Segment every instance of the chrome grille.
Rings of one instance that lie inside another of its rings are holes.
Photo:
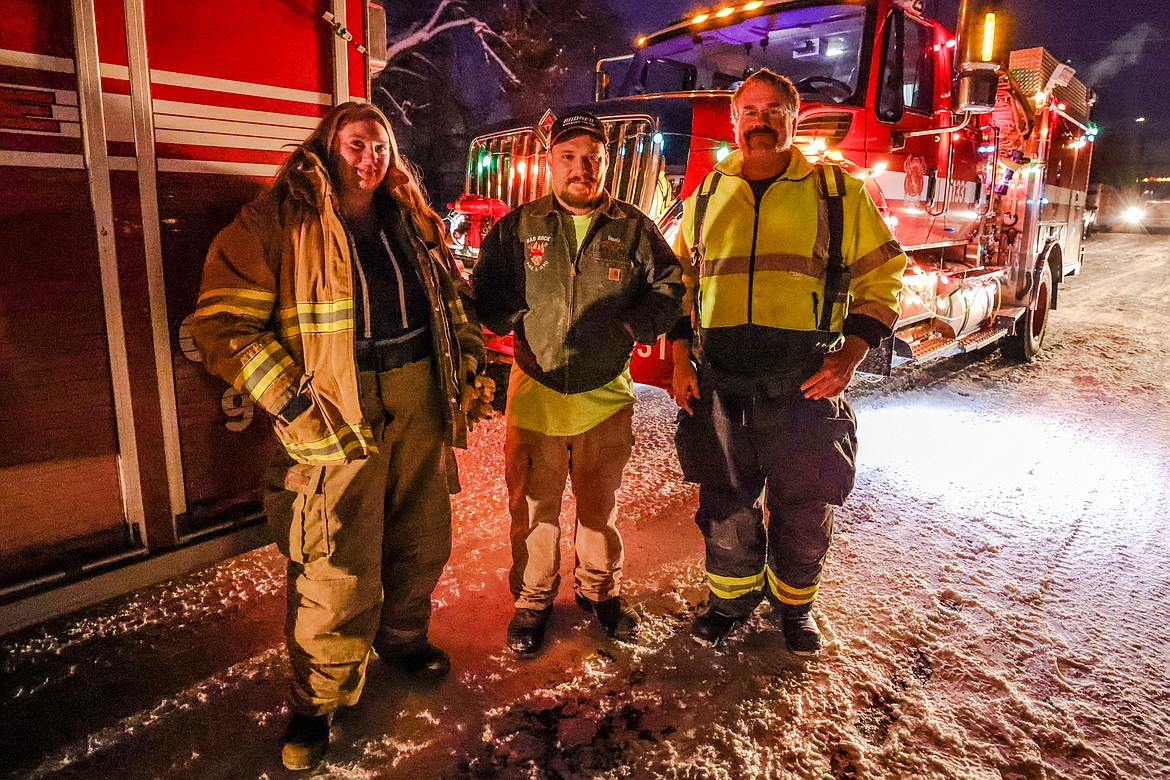
[[[550,191],[548,153],[531,126],[477,138],[471,143],[467,174],[467,193],[501,200],[511,208],[541,197]],[[606,180],[607,190],[616,198],[630,202],[645,210],[652,205],[657,181],[662,170],[661,144],[655,142],[653,120],[645,116],[602,117],[608,133],[609,168]]]
[[[814,110],[801,118],[796,126],[793,143],[803,149],[807,149],[815,140],[823,143],[825,148],[834,148],[843,141],[849,130],[851,125],[853,114],[849,112],[833,111],[820,111]]]

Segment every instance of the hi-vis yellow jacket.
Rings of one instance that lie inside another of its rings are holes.
[[[311,152],[296,150],[301,159],[284,182],[251,203],[214,240],[205,264],[197,309],[191,321],[193,336],[209,371],[225,379],[273,415],[276,434],[292,458],[302,463],[325,464],[365,459],[375,448],[373,433],[361,412],[355,355],[355,314],[350,241],[338,214],[339,203],[321,161]],[[466,420],[458,405],[468,372],[483,364],[482,331],[470,312],[469,290],[436,228],[426,219],[410,219],[404,206],[403,217],[413,242],[432,310],[431,330],[439,381],[444,390],[449,443],[466,446]],[[277,416],[296,395],[306,395],[312,405],[287,425]]]
[[[699,246],[703,262],[697,269],[691,259],[697,194],[710,186],[711,173],[686,201],[682,223],[673,247],[683,264],[688,293],[683,307],[690,312],[695,304],[694,290],[699,287],[697,324],[705,329],[754,325],[799,332],[816,331],[822,313],[828,253],[829,231],[825,199],[818,194],[820,176],[795,146],[788,167],[765,193],[758,209],[748,182],[739,175],[744,161],[738,149],[715,167],[723,173],[708,203]],[[851,275],[848,307],[836,306],[831,331],[859,335],[872,345],[890,332],[899,314],[898,293],[907,259],[859,179],[845,176],[843,254]]]

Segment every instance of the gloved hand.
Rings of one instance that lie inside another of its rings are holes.
[[[473,429],[476,422],[491,418],[494,412],[492,405],[495,396],[496,384],[494,380],[484,374],[479,374],[465,385],[461,400],[461,408],[465,415],[467,420],[468,429]]]

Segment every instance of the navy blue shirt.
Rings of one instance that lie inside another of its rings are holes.
[[[414,249],[406,237],[399,210],[394,204],[379,209],[379,229],[373,233],[351,236],[356,250],[354,261],[356,338],[380,340],[397,338],[420,328],[430,329],[430,304]]]

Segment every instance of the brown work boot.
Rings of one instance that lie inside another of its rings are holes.
[[[637,614],[623,603],[620,596],[615,596],[598,602],[588,598],[577,592],[575,598],[577,604],[585,611],[594,613],[608,636],[623,642],[633,642],[637,639],[639,623]]]
[[[508,648],[518,655],[530,655],[536,653],[540,648],[543,642],[548,620],[551,614],[552,606],[541,609],[516,608],[515,613],[508,626],[506,641]]]
[[[294,712],[291,717],[285,734],[282,752],[282,763],[288,770],[309,770],[319,765],[324,758],[328,749],[331,714],[312,715]]]

